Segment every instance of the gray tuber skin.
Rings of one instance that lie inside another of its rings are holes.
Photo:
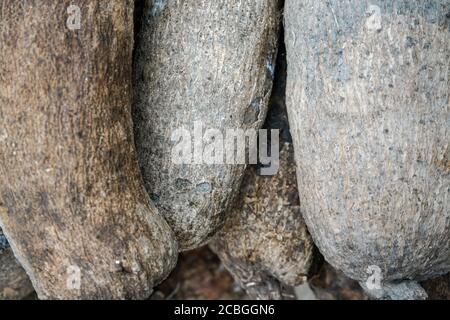
[[[449,79],[450,45],[449,19],[450,1],[361,1],[287,0],[285,11],[286,40],[288,59],[287,102],[296,155],[301,208],[314,241],[328,262],[362,284],[373,297],[397,299],[425,298],[426,294],[416,281],[439,276],[450,271],[450,142]]]
[[[178,249],[171,230],[148,199],[139,170],[132,137],[131,107],[132,95],[133,1],[76,1],[81,9],[81,30],[72,30],[67,27],[68,14],[67,9],[74,1],[26,1],[18,5],[16,1],[5,0],[0,3],[2,18],[0,31],[0,224],[17,258],[29,275],[40,299],[142,299],[150,296],[153,286],[165,278],[175,265]]]
[[[207,242],[224,221],[227,209],[233,200],[245,169],[245,165],[190,163],[191,140],[171,137],[177,129],[184,128],[194,137],[194,122],[201,121],[204,129],[218,129],[225,138],[227,129],[259,129],[264,121],[271,89],[280,15],[277,0],[205,0],[163,1],[146,1],[143,12],[141,33],[137,37],[134,80],[135,100],[133,115],[137,150],[146,188],[151,198],[174,230],[182,250],[194,249]],[[177,145],[183,145],[190,150],[184,154],[188,156],[182,165],[173,161],[172,152]],[[208,138],[203,145],[212,143]]]
[[[256,166],[249,166],[245,173],[239,194],[223,227],[209,244],[211,248],[220,258],[224,265],[230,272],[251,298],[264,300],[271,299],[286,299],[290,298],[285,286],[297,286],[305,281],[315,256],[315,248],[302,217],[300,207],[297,185],[294,152],[288,124],[285,101],[286,67],[285,52],[281,51],[277,63],[277,71],[269,106],[269,110],[264,129],[278,129],[280,134],[279,168],[277,173],[272,176],[262,176]]]

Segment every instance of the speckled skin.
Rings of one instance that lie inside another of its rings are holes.
[[[406,279],[421,280],[447,273],[450,269],[450,137],[449,82],[450,42],[449,22],[450,0],[408,1],[404,0],[384,1],[370,1],[348,0],[287,0],[285,11],[286,40],[288,59],[287,103],[297,162],[301,209],[314,240],[328,262],[363,284],[368,278],[367,268],[372,265],[379,266],[382,272],[382,292],[377,296],[402,298],[402,294],[396,291],[394,281]],[[424,298],[423,292],[416,283],[410,289],[418,292],[418,298]],[[412,297],[405,291],[403,297]]]
[[[240,193],[224,226],[210,242],[210,246],[220,258],[226,267],[252,298],[261,299],[287,299],[282,285],[295,286],[304,282],[308,274],[315,252],[314,245],[301,215],[297,186],[294,152],[288,124],[285,101],[286,75],[286,62],[285,51],[280,49],[279,59],[277,59],[277,69],[272,96],[270,100],[268,115],[264,129],[280,129],[280,149],[279,170],[275,176],[260,176],[256,166],[252,166],[247,169],[241,186]]]
[[[76,1],[22,1],[2,0],[0,4],[0,149],[0,224],[11,245],[15,255],[28,273],[40,299],[135,299],[146,298],[151,294],[153,286],[166,277],[176,263],[178,249],[170,228],[148,200],[140,174],[132,137],[131,107],[132,95],[133,1],[84,0]],[[66,23],[68,18],[67,9],[70,4],[77,4],[82,11],[81,30],[68,30]],[[77,272],[75,268],[79,268],[81,285],[77,286]]]
[[[205,129],[220,129],[225,136],[225,129],[239,129],[260,128],[264,122],[272,83],[274,58],[279,21],[278,0],[183,0],[158,1],[146,1],[141,32],[137,41],[134,82],[135,88],[134,120],[135,128],[135,139],[141,167],[148,192],[158,208],[172,227],[183,250],[193,249],[205,243],[223,223],[228,208],[237,191],[245,169],[244,165],[175,164],[172,160],[172,148],[176,144],[170,140],[174,130],[184,127],[193,134],[194,121],[202,121]]]

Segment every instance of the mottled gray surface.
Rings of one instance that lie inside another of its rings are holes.
[[[297,161],[301,208],[314,241],[329,262],[356,280],[365,282],[368,278],[367,268],[372,265],[379,266],[383,283],[405,279],[422,280],[450,271],[450,145],[449,77],[450,47],[449,19],[450,1],[361,1],[287,0],[285,11],[286,40],[288,56],[287,102]]]
[[[373,289],[368,287],[365,282],[360,282],[361,286],[368,295],[370,297],[374,299],[385,300],[426,300],[428,297],[427,293],[421,286],[418,282],[414,281],[407,280],[403,280],[398,282],[387,282],[378,288]]]
[[[192,249],[206,242],[224,220],[225,210],[232,200],[245,168],[245,165],[234,165],[176,164],[172,162],[172,149],[178,142],[171,142],[171,136],[174,130],[184,127],[193,134],[194,121],[202,121],[206,129],[219,129],[225,135],[225,129],[258,128],[264,123],[272,82],[272,72],[279,18],[277,0],[222,0],[218,1],[194,0],[174,1],[147,1],[145,8],[141,33],[138,37],[135,64],[135,103],[134,112],[135,138],[144,179],[151,198],[174,230],[182,249]]]

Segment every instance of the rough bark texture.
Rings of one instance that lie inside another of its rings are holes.
[[[421,284],[427,293],[429,300],[450,300],[450,273],[447,275],[422,282]]]
[[[170,229],[154,207],[148,200],[139,171],[132,136],[131,109],[132,91],[133,1],[13,1],[5,0],[0,2],[0,133],[0,223],[16,256],[27,272],[40,298],[147,298],[151,293],[154,285],[165,278],[175,264],[178,249]],[[67,9],[70,4],[79,5],[82,16],[80,30],[69,30],[66,25]],[[78,270],[81,282],[78,289]]]
[[[2,230],[0,228],[0,300],[17,300],[27,298],[34,290],[27,274],[17,261],[6,239],[3,234]]]
[[[264,122],[272,83],[276,36],[279,23],[278,0],[221,0],[217,1],[195,0],[170,0],[154,1],[148,0],[145,5],[141,33],[138,37],[135,64],[135,96],[134,117],[136,145],[147,191],[174,230],[182,249],[192,249],[206,242],[223,222],[226,212],[237,190],[245,169],[244,165],[173,164],[172,149],[177,142],[171,142],[171,135],[176,129],[184,128],[193,134],[194,121],[201,121],[205,129],[219,129],[225,136],[225,129],[238,129],[259,128]]]
[[[379,266],[382,286],[380,292],[373,292],[377,297],[424,298],[424,292],[415,282],[396,283],[402,279],[421,280],[447,273],[450,269],[450,150],[449,73],[450,49],[449,16],[450,0],[393,1],[325,0],[287,0],[285,12],[286,38],[288,58],[287,102],[297,161],[301,208],[310,232],[327,261],[353,278],[364,283],[369,279],[368,267]]]
[[[256,166],[250,166],[245,173],[239,195],[224,226],[212,240],[210,246],[218,255],[224,264],[251,297],[259,299],[279,299],[288,298],[284,293],[282,284],[289,286],[295,286],[304,282],[313,260],[314,245],[308,233],[300,211],[295,168],[294,153],[287,118],[285,100],[286,66],[285,51],[280,49],[274,86],[269,106],[269,112],[264,129],[280,129],[280,156],[278,173],[273,176],[260,176]]]

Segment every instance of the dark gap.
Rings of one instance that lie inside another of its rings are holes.
[[[9,244],[4,234],[3,233],[2,229],[0,227],[0,254],[9,247]]]
[[[134,2],[135,6],[134,11],[134,40],[133,57],[134,59],[134,50],[136,47],[137,42],[138,38],[138,34],[140,33],[142,25],[144,12],[145,0],[135,0]]]
[[[286,97],[287,64],[284,34],[284,26],[283,21],[280,21],[280,28],[278,42],[278,49],[275,67],[275,71],[271,95],[269,102],[268,110],[266,120],[263,129],[268,130],[267,144],[269,156],[271,153],[271,142],[270,129],[279,129],[280,131],[279,142],[280,152],[285,142],[291,143],[292,139],[290,134],[287,114],[286,101]],[[255,168],[260,168],[264,166],[260,163],[258,163]],[[284,4],[284,1],[280,1],[281,4]],[[259,146],[259,139],[258,141],[258,148]]]

